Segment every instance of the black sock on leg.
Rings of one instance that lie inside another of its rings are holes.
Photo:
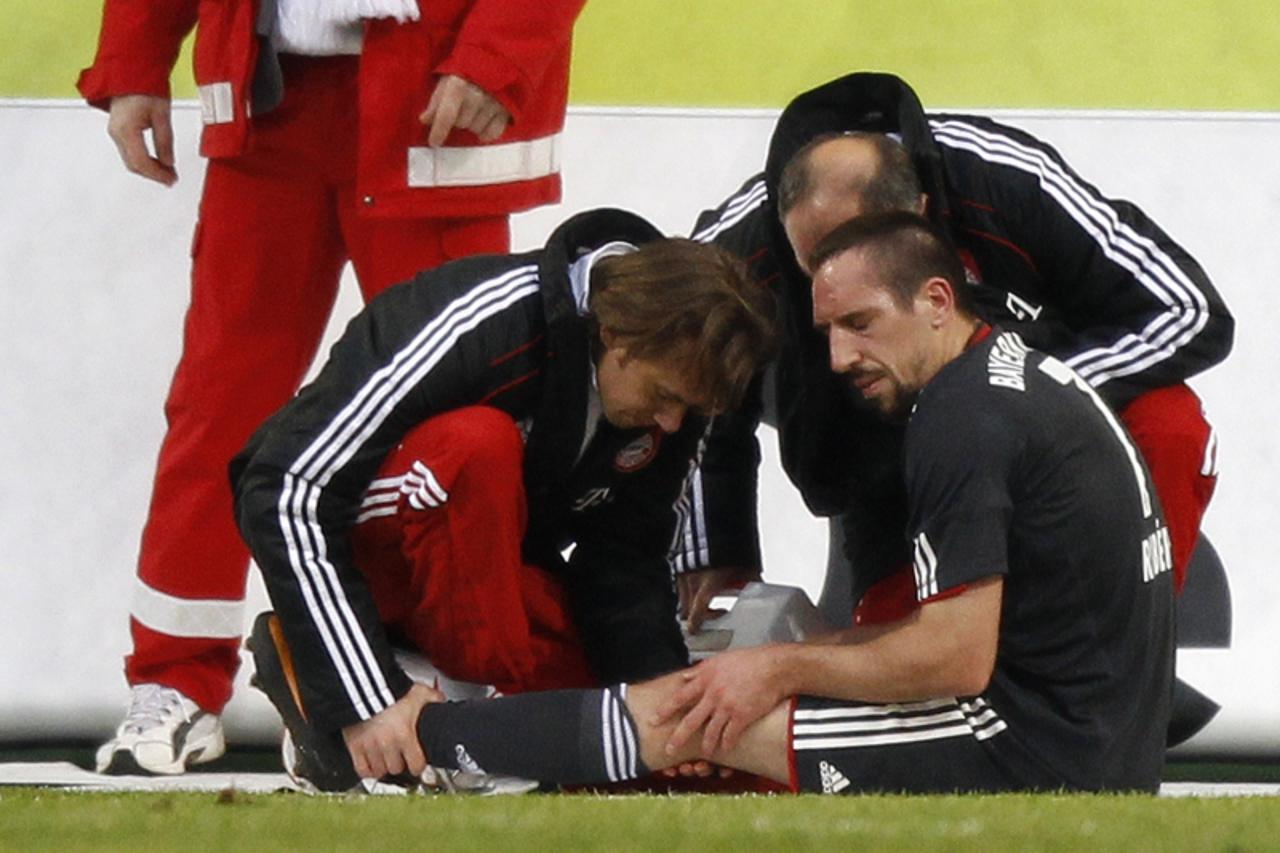
[[[557,690],[481,700],[432,704],[423,709],[417,724],[419,739],[432,766],[507,775],[560,784],[591,784],[634,779],[649,773],[639,754],[639,740],[635,724],[625,704],[626,684],[600,689]]]

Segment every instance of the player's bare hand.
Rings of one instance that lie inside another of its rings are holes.
[[[108,122],[108,134],[116,145],[121,159],[128,171],[167,186],[174,184],[178,178],[175,166],[174,141],[169,99],[150,95],[122,95],[111,98]],[[148,148],[145,135],[149,130],[154,148],[154,156]]]
[[[681,618],[686,621],[687,629],[690,634],[697,633],[708,616],[718,615],[719,611],[712,611],[710,606],[713,599],[727,589],[738,588],[746,583],[760,578],[759,570],[740,567],[719,567],[683,573],[677,577],[677,589]]]
[[[783,682],[782,646],[765,646],[721,653],[681,673],[681,683],[669,698],[659,706],[651,723],[658,727],[680,716],[664,747],[669,755],[676,755],[700,730],[702,734],[699,755],[709,760],[733,748],[744,731],[786,698]]]
[[[423,684],[415,683],[401,699],[371,718],[343,729],[343,736],[357,773],[361,779],[377,779],[407,771],[416,776],[421,774],[426,766],[426,760],[418,739],[416,723],[421,710],[428,704],[445,700],[443,694]]]
[[[457,75],[444,75],[437,84],[426,109],[418,118],[422,123],[429,126],[428,144],[434,147],[442,145],[452,130],[458,128],[471,131],[485,142],[492,142],[500,137],[511,120],[510,114],[504,106],[482,88]]]

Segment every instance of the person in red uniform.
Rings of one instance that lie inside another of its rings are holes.
[[[79,78],[78,89],[91,104],[109,111],[108,130],[128,170],[168,186],[177,180],[168,80],[184,37],[196,30],[194,64],[204,123],[200,148],[208,162],[193,243],[192,293],[181,357],[165,407],[167,424],[141,549],[130,623],[134,649],[124,669],[133,694],[125,720],[96,756],[99,772],[181,773],[192,764],[212,760],[225,750],[219,714],[229,699],[236,670],[248,557],[232,518],[226,466],[258,424],[293,394],[315,355],[346,261],[352,262],[364,298],[452,258],[509,250],[509,214],[560,199],[559,145],[566,103],[571,31],[583,0],[519,4],[464,0],[227,0],[223,2],[106,0],[97,57]]]

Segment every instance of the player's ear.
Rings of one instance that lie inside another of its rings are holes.
[[[932,326],[939,327],[956,311],[956,297],[953,286],[943,277],[932,277],[924,284],[921,294],[931,313],[930,321]]]

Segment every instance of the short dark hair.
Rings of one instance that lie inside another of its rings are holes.
[[[867,252],[880,275],[878,284],[888,290],[898,305],[905,308],[910,305],[925,280],[935,277],[946,279],[954,291],[958,308],[966,314],[974,315],[973,299],[963,266],[954,248],[943,231],[924,217],[914,212],[890,211],[855,217],[838,226],[817,245],[808,260],[809,268],[815,270],[834,257],[852,249]]]
[[[872,146],[877,156],[876,171],[867,179],[839,189],[859,196],[866,213],[900,210],[914,210],[923,189],[907,149],[899,141],[885,134],[861,131],[851,131],[842,133],[823,133],[809,141],[790,158],[780,176],[777,189],[778,216],[783,217],[814,194],[817,188],[813,173],[812,162],[814,151],[826,143],[838,139],[862,140]]]
[[[775,352],[777,335],[773,295],[753,279],[740,259],[720,247],[674,237],[647,243],[634,252],[602,258],[592,266],[589,307],[596,330],[603,328],[625,339],[628,355],[647,360],[688,359],[695,383],[707,393],[717,410],[737,407],[756,372]]]

